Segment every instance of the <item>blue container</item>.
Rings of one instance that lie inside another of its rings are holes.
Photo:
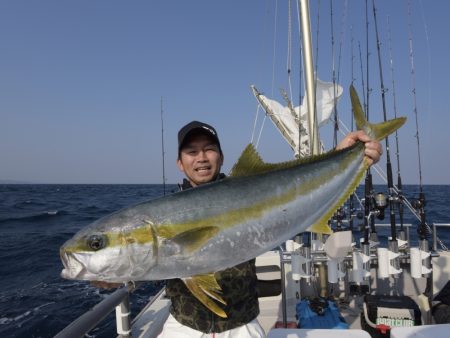
[[[296,310],[298,322],[298,327],[304,329],[348,329],[349,326],[341,315],[334,301],[326,300],[321,300],[324,305],[321,309],[321,314],[319,314],[311,308],[311,301],[306,299],[299,302],[296,307]]]

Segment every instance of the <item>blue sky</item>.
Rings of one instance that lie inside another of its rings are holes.
[[[257,107],[249,86],[253,84],[261,91],[281,101],[280,88],[287,89],[287,1],[180,1],[26,1],[0,1],[0,179],[44,183],[162,183],[162,169],[160,106],[163,97],[166,177],[169,183],[179,182],[182,177],[175,165],[177,131],[184,124],[195,119],[210,123],[218,129],[225,155],[225,173],[229,170],[251,138]],[[448,105],[450,70],[448,14],[450,10],[450,1],[411,1],[411,13],[423,180],[424,184],[450,184],[450,159],[446,136],[450,122]],[[409,52],[407,1],[376,1],[383,59],[383,74],[387,95],[387,115],[393,117],[393,109],[387,33],[387,17],[390,21],[398,113],[408,117],[408,122],[399,133],[402,176],[405,183],[417,183],[418,171]],[[335,65],[341,48],[340,81],[345,90],[338,107],[340,117],[350,123],[348,89],[351,79],[351,35],[354,42],[354,77],[357,88],[361,92],[361,77],[358,44],[361,44],[365,68],[365,6],[363,1],[333,1],[335,45]],[[322,80],[332,81],[330,1],[321,1],[318,19],[318,1],[310,1],[314,43],[316,49],[317,24],[319,20],[318,74]],[[273,162],[290,159],[293,154],[268,119],[264,125],[259,150],[265,160]],[[374,122],[382,119],[379,77],[373,27],[373,13],[369,12],[370,41],[370,117]],[[299,67],[297,22],[293,21],[293,82],[298,98]],[[327,148],[331,147],[331,127],[326,127],[321,133]],[[395,140],[390,137],[391,158],[396,171]]]

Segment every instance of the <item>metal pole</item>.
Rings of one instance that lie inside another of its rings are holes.
[[[311,31],[309,5],[309,0],[300,0],[302,36],[303,48],[304,51],[303,56],[303,61],[305,69],[305,79],[308,110],[308,123],[310,139],[310,154],[315,155],[319,154],[319,137],[316,119],[316,99],[313,61],[312,44]]]
[[[110,313],[128,296],[130,289],[127,287],[122,287],[111,294],[98,304],[96,305],[90,310],[78,318],[57,334],[54,338],[79,337],[84,337],[84,335],[94,328]]]

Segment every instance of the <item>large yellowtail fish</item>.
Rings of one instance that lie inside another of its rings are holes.
[[[102,218],[83,229],[61,247],[60,254],[64,266],[62,278],[114,282],[120,282],[182,278],[189,289],[204,305],[220,316],[227,317],[217,302],[224,302],[220,295],[220,288],[214,276],[215,272],[251,259],[277,246],[299,233],[308,229],[315,232],[330,233],[327,222],[332,215],[355,190],[368,166],[363,143],[358,142],[351,147],[302,160],[297,160],[276,164],[265,164],[251,145],[247,147],[234,167],[231,176],[222,180],[129,207]],[[405,123],[405,117],[374,125],[367,122],[355,90],[350,87],[352,104],[357,126],[374,139],[381,140]]]

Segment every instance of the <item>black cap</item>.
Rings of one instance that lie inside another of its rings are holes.
[[[202,122],[196,121],[192,121],[180,129],[178,133],[178,152],[180,152],[182,147],[184,144],[187,138],[195,132],[198,133],[202,133],[207,135],[211,137],[215,141],[219,148],[220,154],[222,152],[217,132],[216,132],[215,128],[208,124]]]

